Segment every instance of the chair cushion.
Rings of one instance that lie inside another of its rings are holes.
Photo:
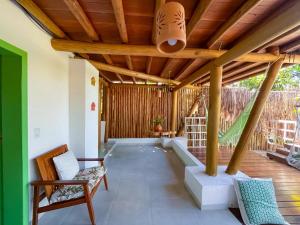
[[[68,151],[58,156],[52,158],[59,178],[61,180],[70,180],[74,178],[79,171],[79,164],[77,160],[72,151]]]
[[[56,190],[52,195],[50,199],[50,203],[53,203],[78,198],[84,196],[84,190],[82,185],[64,185]],[[89,180],[88,186],[89,188],[90,193],[92,190],[97,184],[104,175],[105,175],[106,171],[103,167],[97,166],[99,167],[94,167],[81,170],[79,172],[73,179],[74,180]]]
[[[234,181],[234,185],[236,192],[239,206],[243,220],[246,225],[274,224],[288,224],[284,219],[280,213],[277,205],[274,187],[271,179],[244,178],[239,178]]]

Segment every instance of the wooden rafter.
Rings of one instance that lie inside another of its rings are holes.
[[[270,41],[284,33],[300,25],[300,18],[298,15],[300,8],[300,1],[293,1],[286,6],[285,10],[280,10],[280,13],[276,12],[276,16],[272,15],[269,20],[266,20],[263,24],[258,27],[252,35],[248,36],[243,39],[232,48],[228,51],[218,58],[205,65],[197,71],[184,80],[179,86],[174,89],[177,90],[201,78],[204,74],[208,72],[212,66],[219,66],[224,65],[230,62],[235,60],[239,57],[248,53],[252,51],[258,47]],[[280,58],[280,56],[277,57]]]
[[[197,7],[192,16],[186,27],[186,36],[187,40],[189,39],[192,33],[195,29],[199,23],[203,16],[207,11],[213,1],[211,0],[202,0],[198,3]]]
[[[31,0],[17,0],[18,3],[29,13],[36,19],[49,31],[55,36],[59,38],[65,39],[69,39],[69,38],[65,32],[58,27],[39,7]],[[83,53],[79,53],[80,56],[86,59],[89,59],[89,56],[87,54]]]
[[[156,0],[155,3],[155,8],[153,20],[152,35],[152,43],[155,44],[156,44],[156,24],[155,17],[157,12],[161,6],[165,4],[166,0]]]
[[[60,38],[64,38],[66,39],[68,38],[66,34],[40,9],[32,0],[17,0],[17,1],[21,6],[25,8],[27,12],[28,12],[33,16],[44,26],[52,33],[56,36]]]
[[[263,65],[259,65],[250,69],[240,73],[237,75],[235,75],[224,77],[223,83],[225,84],[234,80],[235,80],[247,77],[248,75],[258,73],[265,71],[268,67],[268,64],[261,64]]]
[[[151,81],[165,84],[172,85],[176,85],[180,84],[180,82],[175,80],[167,79],[152,75],[147,74],[140,72],[134,71],[127,69],[103,63],[97,61],[89,60],[89,62],[99,69],[99,70],[112,72],[120,74],[127,76],[133,77],[137,78]],[[198,87],[190,85],[189,88],[198,88]]]
[[[85,31],[88,35],[91,40],[95,41],[99,41],[99,37],[91,22],[84,11],[80,5],[77,0],[64,0],[65,3],[71,12],[75,17]]]
[[[169,78],[170,74],[172,71],[171,72],[173,61],[174,60],[168,60],[163,69],[160,75],[160,77],[167,78]]]
[[[217,44],[219,40],[223,37],[226,31],[227,31],[236,24],[252,9],[256,6],[259,5],[257,4],[263,0],[247,0],[249,1],[245,1],[245,3],[220,27],[210,39],[207,44],[208,48],[210,48]]]
[[[198,63],[197,60],[191,59],[193,60],[190,60],[183,66],[179,72],[174,78],[176,80],[180,80],[188,75],[188,73],[192,66],[196,65]]]
[[[149,74],[150,74],[151,71],[152,57],[148,57],[146,65],[146,73]]]
[[[300,26],[298,26],[294,28],[279,36],[275,38],[269,42],[261,46],[257,49],[256,50],[257,52],[261,52],[267,48],[271,46],[274,46],[274,43],[281,39],[294,33],[300,30]]]
[[[110,83],[112,83],[112,80],[108,77],[100,70],[99,71],[99,75],[104,78],[104,79]]]
[[[237,74],[241,74],[241,73],[250,69],[259,65],[259,63],[245,63],[232,69],[228,71],[223,74],[223,80],[227,78],[232,77]],[[204,84],[210,81],[210,77],[209,75],[199,80],[199,81],[200,84]]]
[[[169,57],[169,55],[164,54],[158,51],[155,46],[145,45],[136,45],[116,44],[94,43],[75,41],[56,39],[52,39],[51,44],[54,49],[60,51],[64,51],[82,53],[98,54],[123,55],[145,56],[164,57]],[[220,58],[223,60],[225,55],[227,60],[229,53],[232,57],[231,50],[230,51],[223,50],[201,49],[197,48],[187,48],[179,52],[172,54],[173,58],[195,58],[212,59]],[[234,61],[251,62],[266,62],[275,61],[279,58],[285,58],[285,63],[300,63],[300,55],[290,55],[282,54],[278,56],[268,53],[251,53],[245,54],[245,53],[233,58]],[[246,46],[248,50],[248,48],[252,49],[252,46]],[[218,59],[218,63],[220,60]],[[235,50],[236,53],[236,47]]]
[[[126,26],[124,11],[123,6],[123,1],[121,0],[112,0],[112,4],[114,12],[115,17],[117,24],[119,32],[122,42],[127,44],[128,42],[128,34]],[[125,57],[126,63],[129,69],[132,70],[133,70],[132,60],[131,59],[130,55],[126,55]],[[136,80],[133,76],[133,82],[136,83]]]
[[[296,39],[298,40],[295,40],[281,47],[280,50],[282,52],[291,52],[296,50],[300,48],[300,39]]]

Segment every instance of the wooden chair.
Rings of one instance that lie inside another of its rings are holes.
[[[95,185],[92,190],[89,190],[89,180],[59,180],[55,167],[53,160],[53,158],[64,153],[68,151],[67,145],[63,145],[48,152],[36,158],[37,165],[41,176],[42,180],[33,181],[31,184],[34,189],[33,208],[33,212],[32,225],[38,225],[38,214],[49,211],[72,206],[80,204],[86,203],[92,225],[95,225],[95,220],[94,211],[92,203],[92,198],[96,192],[102,180],[104,180],[106,190],[108,190],[108,185],[106,176],[105,172],[104,174]],[[71,185],[81,185],[83,190],[84,195],[77,198],[73,198],[69,200],[59,201],[52,204],[50,201],[52,194],[60,188]],[[104,159],[100,158],[79,158],[78,161],[99,161],[100,166],[104,168]],[[42,207],[39,206],[40,201],[46,196],[50,204]],[[41,194],[40,193],[42,187],[44,187],[45,192]]]

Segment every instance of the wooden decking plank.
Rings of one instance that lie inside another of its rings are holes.
[[[274,183],[275,191],[279,209],[282,214],[287,221],[291,224],[296,225],[300,225],[300,171],[294,168],[289,166],[270,159],[254,152],[249,152],[244,161],[241,167],[241,171],[252,177],[265,178],[272,178]],[[232,150],[224,149],[220,151],[219,158],[219,165],[227,165],[229,161],[232,154]],[[198,151],[193,150],[194,154],[201,162],[205,164],[205,149],[202,149]],[[240,219],[240,215],[239,210],[235,209],[231,209],[232,213]]]

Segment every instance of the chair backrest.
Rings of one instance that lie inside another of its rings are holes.
[[[53,160],[53,157],[55,157],[64,153],[68,151],[67,145],[62,145],[36,158],[37,165],[42,179],[43,180],[51,181],[59,179],[56,170]],[[45,186],[45,192],[48,199],[49,199],[56,188],[55,186]]]

